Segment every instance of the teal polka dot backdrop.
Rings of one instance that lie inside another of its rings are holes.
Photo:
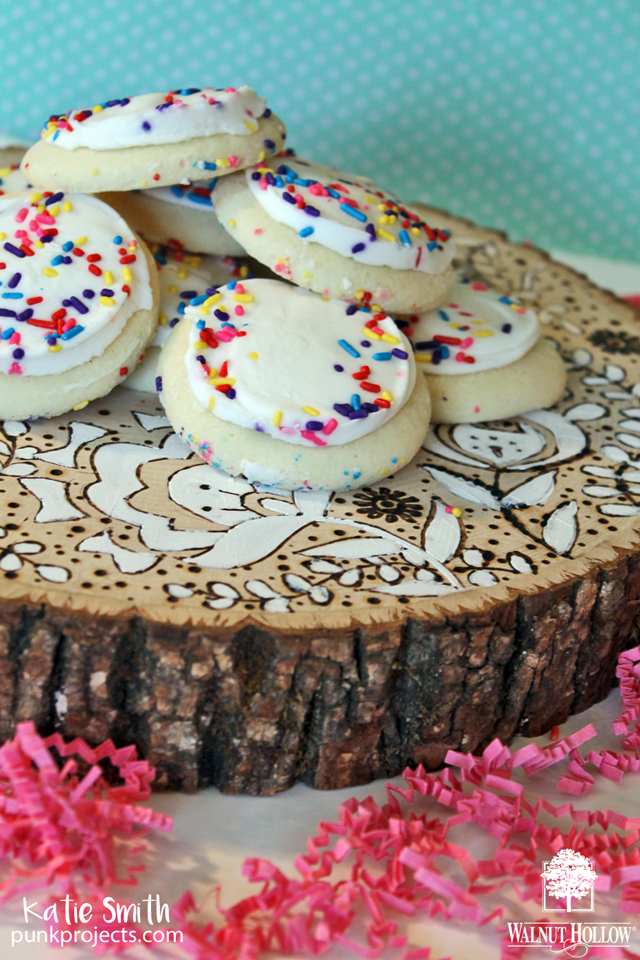
[[[48,114],[145,91],[197,85],[227,86],[247,83],[263,94],[289,127],[289,142],[300,154],[372,176],[407,200],[421,199],[541,245],[640,261],[640,6],[636,0],[413,0],[327,0],[281,0],[152,2],[23,0],[1,5],[0,56],[2,130],[34,140]]]

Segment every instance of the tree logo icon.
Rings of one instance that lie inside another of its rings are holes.
[[[543,881],[543,912],[560,912],[564,909],[567,913],[576,912],[594,912],[594,886],[597,875],[592,862],[581,854],[569,848],[561,849],[549,862],[544,862],[541,877]],[[547,897],[558,899],[565,898],[566,904],[565,908],[547,906]],[[590,906],[573,907],[573,900],[580,900],[590,896]]]

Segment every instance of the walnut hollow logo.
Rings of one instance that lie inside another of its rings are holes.
[[[630,944],[631,932],[637,929],[629,923],[589,923],[567,920],[558,922],[544,921],[536,922],[508,923],[509,945],[521,948],[525,946],[548,946],[551,952],[577,958],[585,957],[592,946],[599,945],[609,946]],[[571,914],[595,912],[594,891],[597,874],[593,862],[581,854],[569,848],[561,849],[549,862],[544,862],[541,875],[543,896],[542,903],[543,912]],[[552,905],[558,900],[559,905]]]

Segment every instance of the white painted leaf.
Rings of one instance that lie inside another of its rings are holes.
[[[622,478],[626,481],[633,482],[640,482],[640,470],[627,469],[625,470]]]
[[[423,549],[428,556],[444,564],[454,556],[458,548],[461,536],[459,519],[451,513],[447,513],[445,504],[437,499],[434,517],[423,529]]]
[[[36,554],[44,550],[44,545],[40,543],[31,541],[24,541],[16,544],[13,547],[14,552],[20,554]]]
[[[625,416],[636,419],[640,419],[640,408],[635,408],[634,407],[630,408],[622,409],[620,412]]]
[[[632,434],[624,433],[617,433],[616,438],[619,442],[631,447],[635,449],[640,449],[640,437],[636,436]]]
[[[556,509],[549,518],[542,531],[544,541],[561,556],[569,553],[575,541],[577,534],[577,524],[576,517],[578,504],[573,500]]]
[[[613,400],[627,400],[631,398],[628,392],[623,390],[606,390],[601,393],[606,399]]]
[[[602,478],[616,479],[617,475],[615,470],[611,468],[602,467],[594,465],[587,465],[582,468],[584,473]],[[625,479],[629,476],[625,473]]]
[[[6,467],[3,474],[10,476],[24,477],[32,475],[33,473],[37,471],[37,467],[33,464],[25,463],[14,463]]]
[[[592,421],[600,418],[607,414],[607,410],[602,404],[587,402],[576,405],[564,412],[564,417],[571,421]]]
[[[579,348],[573,351],[572,356],[573,362],[577,368],[585,367],[590,365],[593,359],[592,354],[586,349]]]
[[[8,553],[0,559],[0,568],[6,571],[15,571],[21,569],[22,565],[20,558],[13,553]]]
[[[635,494],[640,492],[640,485],[638,484],[629,484],[628,488],[630,492]]]
[[[107,532],[102,533],[82,540],[76,548],[80,551],[110,555],[118,569],[122,572],[128,574],[140,573],[149,569],[160,559],[153,554],[134,551],[114,543]]]
[[[626,462],[630,459],[628,453],[615,445],[605,445],[600,448],[600,454],[616,462]]]
[[[361,580],[363,576],[362,570],[358,568],[354,568],[344,572],[338,579],[339,583],[344,586],[351,587],[357,585]]]
[[[554,492],[557,470],[540,475],[513,489],[502,498],[502,505],[509,507],[520,507],[544,504]]]
[[[344,559],[359,559],[371,556],[382,556],[397,553],[400,548],[396,542],[387,538],[362,537],[364,538],[343,538],[302,551],[303,555],[314,557],[320,556]]]
[[[186,599],[193,596],[193,590],[182,585],[170,583],[165,585],[166,592],[171,596],[178,599]]]
[[[633,419],[625,419],[618,422],[620,423],[617,425],[623,430],[627,430],[631,431],[635,433],[640,433],[640,421]]]
[[[512,553],[509,557],[509,562],[513,570],[519,573],[523,573],[525,574],[533,572],[532,566],[529,560],[524,556],[518,553]]]
[[[26,424],[20,421],[14,420],[5,420],[3,426],[4,432],[9,436],[16,437],[24,434],[29,430]]]
[[[325,560],[318,559],[311,561],[308,565],[309,570],[315,573],[322,574],[329,574],[329,575],[342,572],[342,567]]]
[[[489,587],[497,583],[498,580],[491,571],[482,569],[480,570],[475,570],[468,575],[469,582],[476,586],[482,586]]]
[[[331,599],[331,595],[328,589],[323,586],[314,586],[309,581],[304,578],[294,574],[285,574],[283,579],[287,587],[296,592],[301,592],[307,594],[312,601],[320,605],[328,603]]]
[[[246,582],[245,586],[250,593],[260,598],[262,609],[272,613],[284,613],[289,611],[289,600],[273,589],[263,581],[253,579]]]
[[[392,583],[398,580],[401,575],[397,569],[387,564],[382,564],[378,569],[378,573],[381,578],[388,583]]]
[[[465,550],[462,555],[464,562],[473,567],[482,567],[484,560],[482,552],[479,550],[474,548]]]
[[[285,597],[280,595],[261,603],[262,609],[270,613],[285,613],[290,611],[289,600]]]
[[[7,536],[7,532],[5,528],[0,526],[0,538],[3,538]]]
[[[444,595],[455,591],[456,588],[450,584],[440,582],[417,580],[406,580],[398,584],[378,586],[374,588],[375,592],[399,596],[418,597],[422,597]]]
[[[635,396],[636,396],[640,397],[640,381],[636,383],[635,383],[631,389],[631,393]]]
[[[55,565],[40,565],[35,568],[37,573],[43,578],[52,582],[63,583],[67,581],[70,577],[70,573],[66,568]]]
[[[231,599],[239,599],[240,595],[233,587],[228,584],[221,582],[209,584],[210,589],[216,596]]]
[[[74,466],[77,454],[81,447],[91,441],[106,435],[107,431],[99,427],[79,421],[69,423],[69,437],[67,445],[56,450],[40,453],[37,459],[61,466],[70,467]]]
[[[35,517],[35,522],[40,523],[59,521],[66,521],[84,518],[84,514],[75,508],[67,498],[67,486],[64,482],[45,478],[33,478],[20,480],[20,484],[39,499],[41,506]]]
[[[212,549],[198,556],[197,561],[200,566],[218,569],[229,569],[251,564],[268,556],[295,533],[309,523],[306,517],[272,516],[259,518],[233,527],[221,537]]]
[[[487,466],[481,461],[473,459],[463,454],[458,449],[453,449],[442,442],[434,431],[431,428],[423,444],[423,448],[441,457],[461,463],[481,467],[483,468]]]
[[[592,485],[586,485],[582,487],[582,491],[586,496],[595,497],[611,497],[617,494],[615,487],[603,486],[594,484]]]
[[[295,516],[299,514],[298,508],[293,504],[287,501],[270,498],[266,498],[259,501],[263,508],[281,515]]]
[[[415,577],[417,580],[430,582],[435,580],[435,574],[430,570],[422,568],[416,571]]]
[[[604,376],[593,375],[582,377],[582,383],[588,386],[600,386],[609,385],[610,381]]]
[[[487,489],[457,474],[452,474],[425,464],[423,468],[438,482],[453,494],[464,500],[476,503],[494,509],[500,509],[500,504]]]
[[[409,564],[416,566],[418,566],[424,563],[424,556],[420,551],[415,548],[408,547],[401,550],[401,557]]]
[[[143,429],[148,432],[164,427],[170,427],[170,422],[166,416],[151,415],[141,412],[133,411],[133,415]]]
[[[487,461],[501,467],[522,461],[542,452],[546,444],[545,436],[525,421],[519,421],[517,431],[486,427],[480,424],[457,424],[452,431],[452,437],[457,445],[473,456],[482,457]]]
[[[0,440],[0,454],[3,455],[8,455],[12,452],[8,446],[4,441]]]
[[[611,516],[635,516],[640,515],[640,507],[632,504],[616,504],[614,503],[602,505],[599,509],[603,514]]]
[[[253,491],[252,487],[246,482],[214,470],[206,464],[197,464],[174,473],[169,482],[169,494],[172,500],[204,519],[214,523],[230,527],[254,518],[258,515],[244,506],[241,497]]]
[[[222,609],[226,609],[232,607],[236,601],[230,598],[220,598],[215,600],[208,599],[204,601],[204,604],[210,608],[219,610]]]
[[[39,451],[37,447],[27,445],[22,447],[17,447],[14,453],[15,458],[28,460],[33,458]]]
[[[315,518],[324,516],[327,510],[331,496],[331,491],[295,491],[293,497],[295,503],[301,513],[306,517]]]
[[[556,450],[552,455],[541,460],[512,467],[516,470],[526,470],[541,466],[549,465],[575,456],[583,451],[587,445],[587,438],[581,429],[569,419],[553,411],[547,410],[537,410],[526,414],[526,419],[535,422],[549,430],[555,436]]]
[[[626,374],[625,370],[617,364],[605,364],[605,375],[610,382],[620,382],[625,379]]]

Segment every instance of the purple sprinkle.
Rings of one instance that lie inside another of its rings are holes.
[[[415,344],[415,348],[420,351],[425,350],[435,349],[439,349],[440,343],[437,341],[430,340],[432,341],[425,341],[419,342]]]
[[[266,138],[263,142],[264,146],[269,149],[274,149],[275,147],[275,143],[271,140]]]
[[[119,105],[120,105],[120,100],[115,99],[117,100],[111,100],[107,102],[106,106],[109,107],[113,107]]]
[[[189,300],[197,297],[199,293],[195,290],[187,290],[180,293],[179,295],[181,299],[185,299]]]
[[[369,414],[367,410],[362,408],[358,410],[352,410],[352,412],[348,414],[349,419],[353,420],[354,419],[362,419],[366,418]]]
[[[318,421],[307,421],[305,429],[311,431],[320,431],[323,427],[323,423]]]
[[[33,309],[29,308],[16,316],[16,320],[23,322],[30,320],[34,313]]]
[[[319,210],[311,205],[306,205],[304,208],[304,212],[309,215],[313,217],[319,217],[320,215]]]
[[[148,131],[151,129],[151,125],[148,121],[144,120],[142,124],[142,128],[144,131]]]
[[[346,313],[349,317],[350,316],[356,313],[358,309],[357,305],[353,305],[349,305],[346,309]]]
[[[218,291],[218,287],[214,287],[210,288],[207,288],[205,292],[208,296],[212,296],[213,295]]]
[[[261,174],[258,172],[254,172],[251,176],[252,180],[257,181],[261,179]]]
[[[229,317],[229,314],[219,309],[215,309],[214,314],[219,320],[224,321],[228,321]]]
[[[367,402],[362,403],[362,408],[370,413],[377,413],[380,408],[375,404]]]
[[[230,388],[227,392],[226,395],[228,399],[234,399],[236,396],[236,392],[234,388]],[[260,431],[263,432],[262,428],[260,428]]]
[[[91,299],[95,296],[95,292],[92,290],[88,289],[84,289],[83,292],[83,296],[87,299]]]
[[[75,307],[77,311],[81,314],[85,314],[89,312],[87,308],[77,297],[73,296],[69,298],[69,305]]]
[[[174,327],[179,321],[179,319],[181,318],[177,317],[171,320],[169,324],[170,327]]]
[[[434,352],[432,356],[432,360],[431,362],[435,365],[439,365],[442,359],[442,355],[443,354]]]
[[[15,273],[11,279],[8,283],[8,288],[12,289],[16,287],[20,281],[22,276],[21,273]]]
[[[3,317],[7,317],[16,318],[16,313],[15,311],[3,308],[0,308],[0,316]]]
[[[337,403],[333,405],[333,409],[337,412],[344,417],[348,417],[353,411],[353,407],[349,404]]]
[[[19,347],[15,349],[14,350],[12,355],[15,360],[19,360],[23,358],[24,356],[24,349],[23,349]]]
[[[376,240],[375,228],[373,224],[370,223],[366,225],[365,230],[369,235],[371,242]]]
[[[112,297],[114,296],[114,291],[108,288],[103,288],[100,293],[101,296]]]
[[[507,334],[511,332],[512,330],[512,324],[508,323],[504,323],[501,328],[502,332]]]
[[[342,372],[344,371],[344,367],[342,365],[336,364],[334,366],[334,370],[338,372]]]
[[[356,254],[364,250],[365,248],[365,244],[363,243],[356,243],[351,249],[352,254]]]
[[[202,355],[197,355],[196,358],[196,360],[202,364],[205,364],[206,362],[205,357]]]
[[[4,249],[16,256],[20,258],[25,258],[25,253],[21,250],[17,248],[12,244],[8,242],[4,242]]]
[[[158,375],[155,380],[156,391],[161,393],[162,389],[162,377]]]
[[[41,242],[43,243],[47,243],[52,242],[54,238],[53,235],[49,234],[45,234],[40,237]]]
[[[64,256],[62,260],[62,263],[65,264],[69,264],[72,262],[72,258],[69,256]]]
[[[62,192],[57,192],[45,200],[45,206],[48,206],[52,204],[56,203],[62,199],[64,195]]]
[[[270,117],[272,112],[270,108],[266,108],[264,111],[263,116],[266,118]]]
[[[360,345],[365,348],[369,348],[371,345],[371,343],[367,340],[363,340]]]
[[[392,355],[399,359],[404,360],[408,359],[408,353],[395,347],[392,351]]]

